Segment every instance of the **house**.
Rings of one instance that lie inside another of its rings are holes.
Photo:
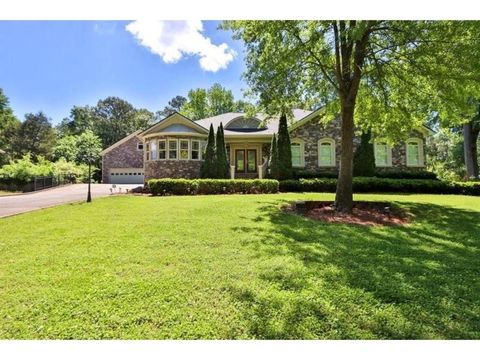
[[[249,119],[244,113],[231,112],[204,119],[193,121],[179,113],[174,113],[144,131],[137,131],[114,144],[102,152],[102,179],[104,183],[142,183],[152,178],[192,178],[199,177],[203,154],[210,125],[216,129],[222,123],[224,127],[224,133],[230,167],[230,178],[263,178],[266,174],[272,136],[277,132],[279,119],[272,117],[267,120],[264,114]],[[289,127],[293,165],[295,169],[313,172],[335,172],[339,165],[341,147],[339,119],[325,124],[320,121],[323,113],[320,109],[312,112],[294,108],[292,121]],[[374,142],[376,167],[380,169],[424,169],[425,165],[424,147],[426,138],[432,130],[422,128],[412,132],[408,139],[392,147],[386,142],[380,139]],[[360,140],[357,136],[354,141],[356,147]]]

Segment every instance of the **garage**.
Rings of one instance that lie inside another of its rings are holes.
[[[144,172],[143,168],[111,168],[109,175],[109,183],[116,184],[144,184]]]

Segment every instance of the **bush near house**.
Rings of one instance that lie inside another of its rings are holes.
[[[381,178],[404,179],[427,179],[436,180],[438,179],[435,173],[429,171],[423,170],[386,170],[376,170],[374,177]],[[295,170],[293,174],[293,179],[302,179],[325,178],[332,178],[334,179],[338,178],[338,172],[334,171],[322,171],[322,172],[303,170]]]
[[[161,195],[171,195],[220,194],[243,193],[249,194],[276,193],[279,191],[279,181],[270,179],[256,179],[252,180],[246,179],[177,179],[165,178],[163,179],[152,179],[148,181],[148,186],[152,195],[156,196]]]
[[[359,193],[382,192],[409,193],[444,194],[456,194],[480,196],[480,182],[447,182],[438,180],[424,179],[394,179],[370,177],[357,177],[353,179],[353,191]],[[284,180],[280,182],[280,192],[335,192],[337,179],[321,178],[315,179]]]

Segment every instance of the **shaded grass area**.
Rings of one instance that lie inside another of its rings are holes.
[[[464,196],[413,195],[358,195],[357,200],[394,201],[414,214],[414,223],[403,227],[371,227],[323,223],[282,212],[278,207],[286,202],[301,199],[332,200],[333,194],[277,194],[154,198],[127,196],[96,200],[91,204],[66,205],[0,220],[0,338],[7,338],[280,338],[285,339],[308,338],[480,338],[480,205],[477,198]]]

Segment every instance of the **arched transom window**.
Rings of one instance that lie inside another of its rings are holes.
[[[422,139],[416,138],[411,138],[406,141],[406,166],[416,167],[414,166],[420,167],[424,166],[424,162],[423,143]]]
[[[259,119],[253,118],[246,118],[242,116],[232,120],[225,127],[225,129],[233,130],[252,129],[257,129],[259,128],[261,123]]]
[[[332,167],[336,166],[336,162],[335,141],[330,138],[325,138],[318,141],[318,165],[322,167]]]

